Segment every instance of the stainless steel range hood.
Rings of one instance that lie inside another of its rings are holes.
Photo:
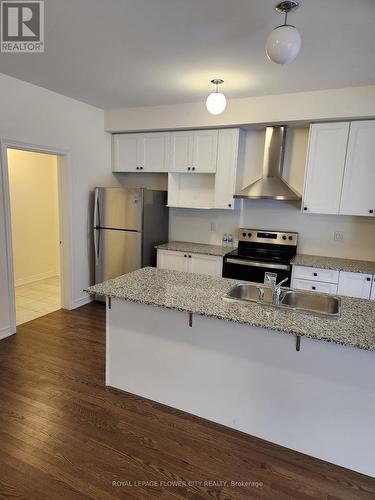
[[[290,187],[282,178],[282,174],[284,158],[286,133],[288,127],[284,126],[268,127],[266,129],[263,170],[263,177],[245,188],[233,196],[236,198],[249,199],[295,200],[299,200],[302,197]]]

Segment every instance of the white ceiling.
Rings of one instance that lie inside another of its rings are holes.
[[[102,108],[136,106],[203,101],[210,88],[211,78],[223,78],[225,82],[223,89],[229,98],[292,92],[296,91],[375,84],[375,0],[302,0],[299,10],[290,15],[289,22],[297,26],[302,36],[302,49],[297,59],[288,66],[273,65],[265,56],[264,47],[269,32],[283,20],[273,9],[278,0],[45,0],[45,54],[0,54],[0,72],[16,77]]]

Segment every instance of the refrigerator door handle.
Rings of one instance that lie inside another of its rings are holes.
[[[96,227],[100,227],[100,217],[99,198],[99,189],[96,189],[95,192],[94,211],[94,228]]]
[[[94,244],[95,258],[95,262],[97,266],[99,263],[99,259],[100,253],[99,255],[100,249],[100,229],[94,227],[94,231],[93,229],[94,235]]]

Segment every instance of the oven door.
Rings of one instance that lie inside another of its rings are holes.
[[[287,264],[258,261],[253,261],[228,257],[226,257],[224,261],[223,270],[223,277],[231,278],[243,281],[248,281],[262,283],[266,283],[268,278],[274,279],[278,283],[287,277],[288,279],[284,286],[290,287],[291,283],[291,265]]]

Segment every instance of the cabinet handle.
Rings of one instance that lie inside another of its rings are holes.
[[[187,257],[191,258],[193,256],[190,255]]]
[[[319,275],[315,272],[314,271],[313,276],[317,277]]]
[[[233,205],[229,203],[228,206],[229,207],[231,207]]]
[[[185,253],[184,257],[187,258],[187,255]]]
[[[192,167],[192,170],[195,171],[195,167]]]
[[[140,170],[143,170],[143,167],[140,167]]]
[[[369,277],[366,278],[367,281],[371,281],[371,278]]]
[[[306,211],[309,209],[306,207],[304,207],[303,210]]]
[[[372,210],[371,208],[369,211],[370,214],[373,214],[374,212],[373,208]]]
[[[136,170],[139,170],[139,167],[136,167]]]
[[[191,169],[191,167],[188,167],[188,171],[192,170]]]
[[[316,290],[316,287],[314,286],[312,286],[312,290]]]

